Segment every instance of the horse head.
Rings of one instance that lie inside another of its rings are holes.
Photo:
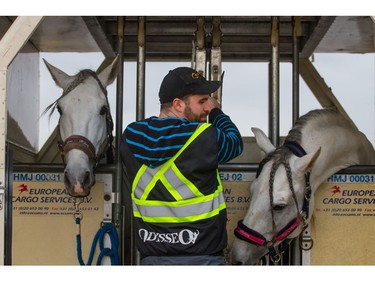
[[[232,264],[258,264],[260,259],[266,254],[270,254],[271,259],[276,263],[280,257],[280,252],[281,244],[291,240],[302,232],[304,226],[309,218],[304,209],[305,201],[305,197],[310,195],[308,193],[309,188],[308,175],[316,159],[320,153],[320,148],[313,153],[307,154],[296,155],[292,148],[284,145],[276,149],[264,133],[259,128],[252,128],[257,144],[266,155],[260,164],[256,179],[252,183],[250,189],[250,206],[243,220],[239,222],[235,232],[235,236],[231,251]]]
[[[95,184],[94,168],[111,145],[113,124],[108,101],[106,87],[112,83],[117,76],[119,63],[116,57],[113,62],[105,68],[99,73],[86,69],[73,76],[68,75],[59,69],[44,61],[53,79],[57,85],[63,89],[62,95],[51,105],[47,109],[53,108],[51,114],[56,107],[60,115],[57,131],[58,144],[65,165],[64,172],[64,182],[66,190],[71,196],[82,197],[89,195],[90,189]]]

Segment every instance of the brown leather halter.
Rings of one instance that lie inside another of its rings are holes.
[[[106,98],[107,103],[106,118],[106,127],[107,135],[105,139],[98,149],[98,153],[96,155],[96,149],[90,140],[85,137],[81,135],[74,135],[67,137],[64,142],[61,137],[60,126],[60,120],[57,126],[57,141],[58,147],[61,153],[62,160],[65,164],[65,154],[73,149],[78,149],[82,151],[87,155],[89,159],[93,161],[95,167],[99,162],[105,155],[108,148],[112,153],[112,145],[113,137],[112,133],[113,127],[113,121],[110,112],[108,99],[107,92],[105,88],[100,81],[95,72],[88,70],[83,70],[78,74],[76,79],[65,89],[62,95],[54,104],[55,108],[59,100],[66,95],[86,79],[90,76],[96,80]]]

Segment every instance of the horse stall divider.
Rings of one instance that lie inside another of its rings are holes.
[[[247,211],[249,203],[249,187],[251,183],[255,178],[256,173],[256,169],[239,170],[235,171],[230,170],[225,168],[220,170],[219,174],[223,185],[224,196],[226,204],[227,210],[227,224],[228,242],[228,246],[225,252],[225,257],[226,261],[230,264],[230,254],[229,254],[231,246],[234,236],[234,230],[237,226],[237,222],[244,217]]]
[[[13,165],[12,188],[12,242],[12,265],[79,265],[77,257],[76,232],[76,224],[74,218],[74,197],[68,196],[63,183],[63,165]],[[85,197],[79,208],[83,216],[81,224],[82,230],[82,259],[87,261],[95,234],[101,227],[103,221],[109,223],[112,219],[112,213],[113,195],[112,190],[114,178],[114,168],[107,166],[97,166],[96,177],[96,183],[93,187],[89,196]],[[105,237],[104,241],[105,247],[111,248],[109,238]],[[110,264],[109,257],[103,258],[103,264]],[[97,246],[93,261],[97,259],[99,250]]]

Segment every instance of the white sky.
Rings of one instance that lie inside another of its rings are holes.
[[[344,54],[315,54],[313,64],[344,108],[360,130],[364,132],[372,143],[375,144],[375,112],[375,54],[362,55]],[[253,136],[250,127],[258,127],[267,133],[268,129],[268,63],[223,63],[222,68],[225,72],[223,90],[223,111],[230,116],[239,128],[243,136]],[[190,66],[190,63],[150,63],[146,63],[146,117],[159,114],[159,106],[158,93],[161,81],[169,70],[182,65]],[[98,53],[61,53],[57,54],[41,53],[41,57],[70,75],[77,73],[80,69],[87,68],[95,70],[102,62],[103,56]],[[280,132],[282,136],[287,134],[292,125],[292,67],[290,63],[282,63],[280,70]],[[124,72],[124,105],[123,128],[136,118],[135,108],[136,92],[136,64],[126,62]],[[61,95],[62,91],[55,85],[43,62],[41,68],[41,112]],[[321,107],[305,84],[302,78],[300,78],[300,116],[312,109]],[[57,111],[48,125],[47,116],[42,117],[40,125],[40,148],[57,125],[58,115]],[[115,83],[108,87],[112,115],[115,122],[116,111],[115,98]]]

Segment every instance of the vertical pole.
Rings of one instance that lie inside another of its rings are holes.
[[[299,117],[299,93],[300,95],[299,86],[299,39],[301,32],[301,26],[300,17],[292,17],[292,21],[293,43],[293,49],[292,72],[292,81],[293,87],[292,92],[293,90],[292,99],[292,119],[293,125]]]
[[[221,38],[222,34],[220,26],[220,17],[213,17],[212,22],[213,20],[212,41],[211,55],[210,66],[210,72],[211,80],[214,81],[221,81],[222,68],[221,45]],[[220,104],[222,103],[222,88],[219,88],[213,95],[214,98],[217,99]]]
[[[138,18],[138,41],[137,64],[137,109],[136,107],[137,120],[145,119],[145,45],[146,21],[145,17],[142,16]]]
[[[197,24],[196,39],[195,60],[195,69],[199,72],[205,77],[206,77],[206,59],[205,38],[205,18],[203,17],[197,17]]]
[[[271,77],[270,81],[269,100],[269,138],[273,145],[277,147],[279,144],[279,96],[279,17],[271,17],[271,59],[270,68],[269,72]]]
[[[115,225],[120,225],[120,230],[119,237],[123,238],[124,232],[122,220],[122,204],[121,200],[122,196],[122,165],[120,157],[120,151],[119,149],[121,141],[123,117],[123,101],[124,87],[123,83],[124,71],[124,30],[125,24],[124,17],[121,16],[117,18],[117,28],[118,42],[117,49],[119,64],[119,73],[117,78],[116,93],[116,130],[115,134],[116,138],[116,143],[115,162],[116,168],[114,189],[113,191],[116,196],[116,200],[114,200],[114,208],[113,213],[114,221]],[[121,239],[119,247],[121,250],[120,254],[122,263],[124,260],[124,251],[122,250],[124,247],[124,239]]]
[[[293,55],[292,62],[292,105],[292,123],[295,123],[299,117],[299,97],[300,93],[299,88],[299,37],[301,33],[300,17],[292,17],[292,31],[293,35],[292,42]],[[291,245],[291,264],[296,265],[301,265],[301,249],[299,245],[299,239],[294,239]]]
[[[145,37],[146,31],[146,18],[142,16],[138,18],[138,41],[137,64],[137,107],[136,112],[137,116],[137,120],[145,119],[145,51],[146,35]],[[134,243],[132,248],[133,254],[133,259],[136,264],[140,264],[140,255]],[[132,241],[134,241],[134,237],[132,237]],[[132,233],[133,236],[133,230]]]

